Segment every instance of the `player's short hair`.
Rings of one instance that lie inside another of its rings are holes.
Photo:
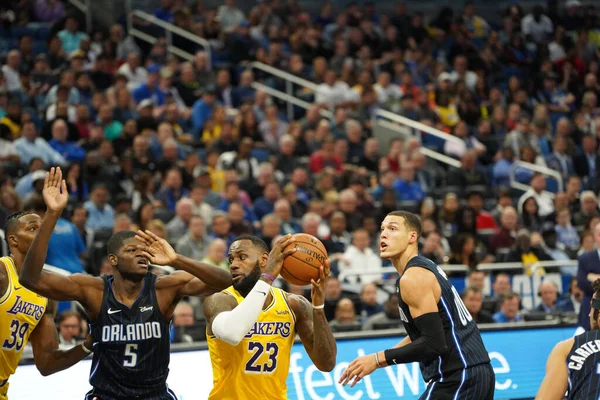
[[[254,246],[258,247],[261,251],[269,253],[269,249],[265,241],[258,237],[253,235],[243,235],[236,238],[232,241],[232,244],[238,241],[245,240],[247,240],[251,242]]]
[[[111,236],[108,242],[107,247],[108,254],[116,254],[120,249],[122,247],[125,240],[135,237],[136,233],[134,231],[126,230],[117,233]]]
[[[405,211],[399,210],[398,211],[394,211],[387,214],[389,216],[393,216],[402,217],[404,220],[404,224],[407,229],[415,231],[417,233],[417,237],[420,238],[422,234],[422,228],[421,221],[419,216],[413,213]]]
[[[34,212],[28,211],[21,211],[10,214],[6,217],[3,229],[5,233],[5,240],[8,246],[8,238],[9,236],[14,233],[19,223],[20,218],[27,215],[34,214]]]

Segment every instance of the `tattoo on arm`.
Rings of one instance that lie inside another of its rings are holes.
[[[301,338],[307,352],[317,368],[322,371],[331,371],[335,365],[337,350],[336,342],[323,310],[314,310],[311,304],[304,297],[298,296],[290,296],[291,304],[295,311],[297,319],[297,331]]]

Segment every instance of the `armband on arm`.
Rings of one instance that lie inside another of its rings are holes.
[[[445,355],[448,349],[442,322],[438,312],[421,315],[413,321],[421,334],[421,337],[402,347],[385,350],[385,358],[387,365],[408,363],[413,362],[423,362],[431,360],[437,357]]]

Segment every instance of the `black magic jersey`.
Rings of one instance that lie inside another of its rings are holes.
[[[574,343],[567,358],[569,391],[568,400],[597,400],[600,396],[600,330],[592,330],[574,337]]]
[[[104,291],[101,309],[96,321],[91,323],[91,330],[96,342],[90,377],[90,384],[94,388],[85,399],[97,397],[102,400],[140,399],[151,400],[176,399],[175,395],[167,388],[166,382],[170,357],[170,323],[166,320],[159,307],[155,290],[156,276],[149,272],[144,278],[142,290],[130,309],[117,300],[112,289],[113,276],[103,276],[104,284]]]
[[[425,381],[435,380],[459,370],[490,362],[488,353],[484,346],[478,329],[470,314],[463,303],[461,298],[444,273],[437,265],[427,258],[420,256],[415,256],[407,264],[405,271],[412,267],[419,267],[427,269],[435,275],[441,288],[441,296],[438,303],[439,313],[443,324],[448,351],[445,355],[427,363],[421,362],[420,366],[423,377]],[[400,317],[410,338],[413,342],[421,336],[410,313],[409,308],[403,301],[399,289],[400,277],[397,283],[399,298]]]

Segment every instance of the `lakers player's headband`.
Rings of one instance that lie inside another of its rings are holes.
[[[594,309],[599,310],[600,310],[600,298],[593,298],[591,301],[591,305]]]

